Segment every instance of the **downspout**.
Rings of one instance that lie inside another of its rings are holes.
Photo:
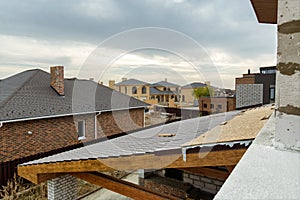
[[[97,135],[98,137],[97,132],[97,120],[98,122],[97,118],[101,113],[102,112],[97,112],[95,115],[94,124],[95,128],[94,126],[95,133],[94,136],[95,134],[95,139],[97,139]]]

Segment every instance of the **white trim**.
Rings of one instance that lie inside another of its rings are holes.
[[[40,119],[44,119],[60,117],[70,116],[77,115],[91,114],[99,112],[99,113],[104,112],[114,111],[127,110],[139,108],[144,108],[148,106],[137,106],[139,107],[135,107],[125,108],[115,109],[99,111],[84,112],[78,113],[62,114],[56,115],[52,115],[37,117],[25,118],[9,120],[0,121],[1,124],[4,123],[16,122],[23,121],[35,120]]]

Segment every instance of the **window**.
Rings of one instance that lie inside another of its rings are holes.
[[[146,94],[147,92],[147,90],[145,86],[143,86],[142,89],[142,94]]]
[[[205,102],[203,106],[205,108],[207,108],[207,104]]]
[[[127,86],[125,86],[125,94],[127,94]]]
[[[275,87],[276,86],[272,85],[270,87],[270,100],[275,100]]]
[[[78,139],[84,139],[85,137],[85,121],[84,120],[82,121],[78,121]]]
[[[210,104],[210,108],[213,109],[214,109],[214,104]]]
[[[134,85],[132,88],[132,94],[137,94],[137,89]]]
[[[182,95],[182,101],[185,102],[185,95]]]
[[[222,105],[219,104],[218,107],[218,109],[222,109]]]

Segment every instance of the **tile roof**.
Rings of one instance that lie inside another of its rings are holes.
[[[231,119],[241,111],[233,111],[231,112],[218,114],[190,119],[172,123],[156,127],[135,132],[128,135],[90,145],[44,158],[26,163],[21,165],[38,164],[56,162],[70,161],[114,157],[138,155],[168,150],[181,150],[181,145],[195,138],[216,126],[222,122]],[[172,137],[159,137],[158,134],[176,134]]]
[[[65,96],[59,96],[50,86],[50,74],[44,71],[37,69],[33,70],[28,70],[0,81],[0,121],[5,121],[19,119],[48,116],[69,114],[76,113],[102,111],[106,111],[116,109],[124,109],[147,106],[148,104],[128,96],[92,81],[75,79],[65,79]]]
[[[193,89],[201,87],[203,87],[208,86],[206,84],[199,82],[195,82],[188,84],[181,87],[183,89]]]
[[[179,85],[165,81],[161,81],[156,83],[151,84],[151,86],[155,87],[156,86],[173,87],[179,87]]]
[[[128,85],[136,85],[134,86],[143,85],[149,85],[149,83],[145,82],[135,79],[129,79],[115,84],[115,85],[120,86],[125,85],[123,86]]]

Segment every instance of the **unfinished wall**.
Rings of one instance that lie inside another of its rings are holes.
[[[216,194],[224,183],[224,181],[207,177],[198,175],[186,172],[185,171],[183,175],[184,180],[183,181],[187,183],[189,183],[195,187],[200,189],[201,190],[212,194]]]
[[[140,182],[146,187],[153,190],[167,194],[171,194],[179,197],[184,199],[190,195],[190,191],[194,188],[198,188],[200,193],[203,192],[207,194],[215,195],[220,189],[224,182],[223,180],[216,179],[191,173],[185,171],[181,171],[183,174],[183,180],[176,180],[172,178],[166,177],[166,173],[165,170],[158,170],[158,171],[146,173],[145,178]],[[161,176],[163,178],[157,178]]]
[[[276,114],[276,128],[275,137],[276,147],[280,148],[296,150],[300,150],[300,127],[299,123],[300,109],[300,54],[299,50],[300,48],[300,0],[285,0],[283,1],[278,1],[278,14],[277,18],[278,30],[278,39],[277,62],[277,71],[278,69],[276,80],[276,103],[278,111]]]

